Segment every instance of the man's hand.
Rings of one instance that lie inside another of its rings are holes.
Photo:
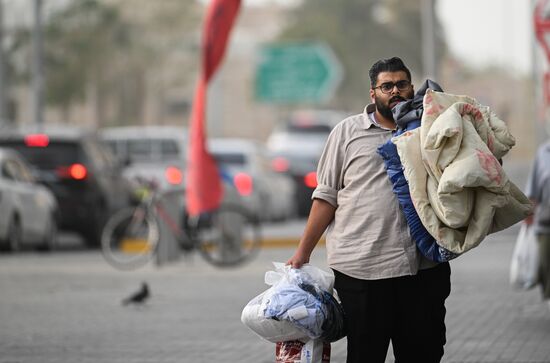
[[[304,264],[309,262],[310,258],[310,256],[303,253],[299,250],[297,250],[293,256],[286,262],[286,265],[291,265],[291,267],[298,269],[302,267]]]
[[[533,224],[534,220],[534,212],[536,205],[536,201],[533,199],[531,199],[532,206],[531,213],[528,217],[524,219],[524,223],[528,226],[530,226]]]

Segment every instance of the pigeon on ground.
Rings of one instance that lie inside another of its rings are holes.
[[[150,292],[147,283],[143,282],[142,282],[140,290],[139,290],[128,297],[122,300],[122,305],[135,304],[140,305],[144,303],[150,296]]]

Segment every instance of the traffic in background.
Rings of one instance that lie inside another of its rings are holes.
[[[20,167],[3,166],[3,176],[11,179],[11,185],[24,178],[18,190],[26,188],[38,196],[17,199],[17,206],[11,207],[0,218],[0,239],[3,250],[17,250],[28,245],[35,245],[48,250],[54,249],[57,231],[78,233],[87,247],[98,247],[103,225],[115,212],[134,203],[135,191],[143,180],[154,183],[162,192],[185,188],[185,176],[188,133],[186,128],[170,126],[139,126],[106,128],[97,130],[61,125],[49,125],[38,128],[33,126],[5,129],[0,137],[1,155],[13,155]],[[218,164],[224,187],[224,199],[241,205],[265,223],[289,221],[306,217],[309,211],[311,194],[316,186],[316,166],[331,128],[344,116],[343,112],[310,110],[293,113],[272,131],[266,143],[240,138],[216,138],[209,140],[209,148]],[[179,214],[187,218],[185,211],[185,194],[177,199]],[[0,194],[11,195],[11,186],[1,183]],[[10,176],[16,168],[21,176]],[[27,231],[27,224],[38,231]],[[2,198],[3,203],[8,203],[8,198]]]

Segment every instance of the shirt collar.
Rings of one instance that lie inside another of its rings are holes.
[[[374,113],[376,110],[375,104],[370,104],[366,106],[365,106],[363,114],[363,127],[364,129],[368,129],[373,126],[387,131],[392,131],[394,130],[390,129],[384,127],[377,122],[376,122]],[[371,115],[372,113],[372,117],[371,119]]]
[[[372,121],[370,117],[369,118],[369,114],[375,112],[376,108],[375,109],[375,104],[369,104],[364,108],[363,117],[363,127],[364,129],[368,129],[373,126],[376,126]]]

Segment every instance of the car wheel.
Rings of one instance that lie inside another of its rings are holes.
[[[41,249],[45,251],[54,251],[57,246],[57,231],[58,233],[57,223],[54,215],[53,214],[50,218],[49,224],[41,246]]]
[[[100,246],[101,232],[94,229],[93,231],[91,228],[81,233],[87,248],[96,248]]]
[[[106,219],[106,209],[103,204],[99,204],[94,208],[94,212],[91,216],[89,225],[83,230],[81,234],[84,239],[86,246],[90,248],[95,248],[101,245],[101,237],[103,229]]]
[[[22,234],[20,224],[18,219],[14,218],[10,224],[6,240],[7,249],[12,252],[18,252],[21,248],[21,240]]]
[[[269,196],[265,194],[261,194],[260,197],[260,219],[265,222],[273,221],[273,216],[271,202]]]

